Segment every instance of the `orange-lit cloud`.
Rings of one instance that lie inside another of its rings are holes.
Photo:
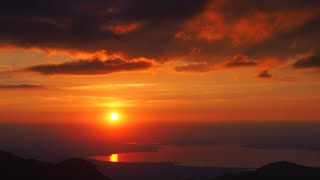
[[[190,37],[186,32],[180,31],[181,32],[177,32],[175,35],[176,40],[177,39],[184,40],[189,40],[190,38]]]
[[[25,52],[38,53],[47,56],[63,56],[67,57],[71,59],[87,59],[98,58],[103,60],[115,58],[121,58],[125,55],[119,52],[115,53],[110,53],[103,49],[94,51],[88,51],[76,49],[56,48],[35,46],[25,47],[6,44],[8,45],[4,45],[0,46],[0,52]]]
[[[300,26],[316,17],[319,9],[305,10],[277,11],[273,12],[258,10],[251,12],[248,15],[237,17],[232,20],[228,20],[225,13],[220,9],[227,1],[217,1],[213,0],[207,7],[207,9],[199,15],[189,21],[185,26],[183,30],[177,32],[174,38],[185,40],[195,39],[194,38],[211,42],[222,40],[227,40],[231,41],[232,45],[235,46],[250,45],[265,41],[281,33],[287,32]]]
[[[237,21],[230,27],[231,31],[229,37],[232,41],[233,45],[238,46],[245,44],[252,44],[261,42],[267,40],[271,38],[279,33],[289,31],[303,24],[307,21],[315,17],[317,13],[306,11],[293,11],[291,12],[274,12],[276,13],[257,12],[251,16],[242,18]]]
[[[102,26],[101,29],[103,30],[107,30],[111,31],[116,34],[121,35],[129,33],[136,30],[142,26],[142,23],[138,22],[132,22],[134,23],[122,24],[106,25]]]

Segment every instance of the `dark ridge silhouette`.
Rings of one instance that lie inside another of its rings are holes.
[[[255,170],[248,170],[233,168],[201,168],[177,166],[173,164],[164,163],[160,164],[148,163],[135,163],[103,164],[104,168],[109,169],[108,173],[112,173],[112,171],[121,171],[121,174],[127,174],[131,177],[126,176],[115,178],[118,179],[130,180],[134,179],[145,180],[150,179],[154,180],[161,179],[183,179],[187,180],[196,179],[209,179],[204,176],[200,178],[200,176],[196,177],[190,175],[197,175],[197,173],[211,174],[212,175],[216,174],[217,176],[210,180],[292,180],[320,180],[320,168],[303,166],[295,163],[280,161],[263,166]],[[4,151],[0,151],[0,180],[20,180],[24,179],[31,180],[111,180],[96,169],[97,166],[86,160],[80,159],[69,159],[56,164],[30,159],[25,159]],[[139,169],[150,173],[143,176],[136,176],[135,174],[143,173]],[[220,176],[223,172],[233,172],[233,174],[227,174]],[[189,172],[194,171],[194,174]],[[170,167],[168,169],[164,167]]]
[[[294,163],[282,161],[278,162],[277,162],[266,165],[256,170],[252,171],[247,171],[236,174],[229,174],[217,177],[211,180],[319,180],[320,178],[320,168],[316,168],[304,166]]]
[[[202,180],[207,180],[213,177],[216,177],[220,175],[231,173],[238,173],[247,169],[243,168],[223,167],[203,167],[185,166],[170,162],[124,162],[112,163],[97,161],[91,161],[97,166],[98,170],[114,180],[183,180],[187,179]]]
[[[95,169],[97,168],[92,163],[85,160],[79,159],[69,159],[57,164],[53,164],[45,162],[29,159],[25,159],[3,151],[0,151],[0,180],[20,180],[24,179],[31,180],[111,180]]]

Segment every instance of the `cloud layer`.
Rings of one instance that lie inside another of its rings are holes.
[[[172,67],[178,72],[184,71],[203,72],[212,70],[212,65],[223,62],[231,57],[237,57],[225,65],[228,67],[253,67],[260,64],[259,60],[269,58],[275,58],[282,62],[314,49],[318,51],[318,43],[320,39],[320,1],[310,0],[261,1],[253,3],[248,0],[183,0],[157,0],[153,1],[143,0],[81,0],[77,1],[67,0],[63,1],[43,0],[37,0],[32,3],[15,0],[4,0],[0,9],[0,23],[4,25],[0,27],[0,46],[8,45],[28,48],[32,47],[45,48],[74,49],[84,51],[92,51],[105,50],[112,53],[121,52],[131,59],[142,57],[163,62],[178,58],[190,65]],[[104,62],[83,60],[75,62],[56,65],[37,65],[28,69],[45,74],[91,74],[98,73],[102,74],[125,70],[143,69],[149,66],[145,63],[123,62],[113,70],[108,66],[114,66]],[[80,69],[82,65],[96,66],[90,70]],[[293,65],[297,68],[303,68],[306,61]],[[315,63],[314,59],[308,63]],[[63,71],[65,67],[69,72]]]
[[[12,84],[14,85],[10,84],[11,85],[5,84],[0,84],[0,89],[33,89],[44,88],[44,86],[37,85],[27,84]]]
[[[152,63],[147,61],[141,60],[132,60],[128,61],[120,59],[114,59],[104,60],[94,59],[92,60],[80,60],[62,63],[60,64],[45,64],[32,66],[27,68],[26,70],[48,75],[62,74],[77,75],[90,75],[109,74],[117,72],[128,71],[143,70],[152,67]]]

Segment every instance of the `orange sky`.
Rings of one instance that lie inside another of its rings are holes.
[[[118,1],[100,5],[94,4],[89,7],[105,7],[106,14],[94,9],[79,8],[70,14],[65,14],[63,20],[56,14],[47,15],[34,9],[35,17],[25,14],[5,15],[0,23],[10,22],[6,28],[13,30],[0,29],[1,38],[6,40],[0,43],[0,122],[47,123],[101,123],[109,112],[118,111],[123,122],[192,121],[226,122],[241,121],[318,121],[320,117],[319,74],[320,60],[318,43],[320,38],[318,28],[319,5],[296,0],[289,7],[280,2],[273,1],[268,4],[258,3],[252,8],[249,1],[243,0],[242,4],[232,1],[222,0],[204,0],[196,3],[189,1],[182,5],[174,1],[166,1],[150,7],[154,12],[150,14],[139,14],[142,5],[128,6]],[[93,19],[89,21],[76,19],[79,14]],[[32,31],[22,24],[36,24]],[[47,11],[56,12],[55,6]],[[91,25],[91,29],[85,29],[87,24]],[[73,29],[82,29],[77,33]],[[21,31],[15,26],[22,26]],[[170,9],[163,13],[169,5]]]
[[[170,67],[173,62],[169,61],[151,69],[134,72],[123,72],[106,75],[44,75],[27,72],[7,72],[0,77],[5,84],[28,84],[41,85],[41,87],[6,87],[1,88],[0,113],[1,121],[44,122],[96,122],[101,120],[105,114],[111,111],[118,111],[128,120],[141,122],[146,121],[229,121],[253,120],[258,121],[290,120],[306,121],[320,119],[318,90],[320,83],[316,74],[290,70],[288,67],[276,67],[272,78],[262,79],[255,77],[259,68],[238,68],[224,69],[212,72],[190,73],[174,72]],[[16,49],[0,53],[2,63],[10,69],[20,68],[37,63],[67,61],[72,57],[61,55],[50,55],[29,50]],[[25,55],[29,58],[22,62],[13,60]],[[283,78],[280,74],[288,74],[288,78]]]

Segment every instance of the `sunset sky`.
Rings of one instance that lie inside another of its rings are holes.
[[[320,120],[320,53],[319,45],[320,37],[320,0],[270,0],[266,1],[236,0],[163,0],[159,1],[141,0],[84,0],[74,1],[38,0],[33,2],[13,0],[4,0],[0,7],[0,97],[0,122],[5,123],[102,123],[110,112],[118,112],[123,123],[165,122],[208,122],[261,121],[265,122],[294,121],[308,122]]]
[[[31,1],[1,0],[0,8],[0,149],[25,157],[51,161],[61,160],[72,157],[93,158],[105,161],[113,154],[113,161],[130,162],[175,162],[186,165],[225,167],[258,167],[275,161],[286,160],[319,167],[320,153],[320,4],[319,0],[109,0],[37,0]]]

